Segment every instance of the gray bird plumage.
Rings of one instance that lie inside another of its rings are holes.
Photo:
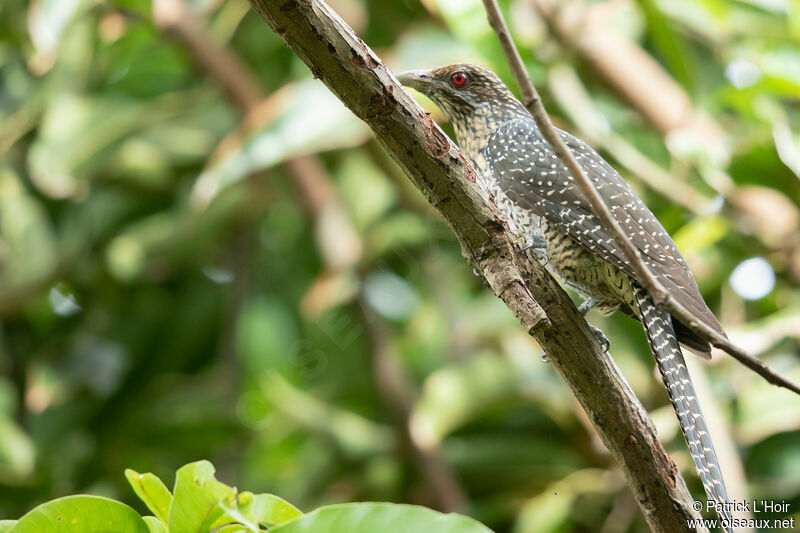
[[[538,249],[536,256],[546,259],[546,266],[561,282],[594,302],[604,313],[620,310],[641,321],[700,478],[710,499],[722,503],[727,502],[727,495],[717,459],[678,342],[702,356],[709,357],[710,344],[665,311],[658,309],[638,283],[624,253],[602,226],[570,174],[541,134],[529,113],[495,74],[482,67],[462,64],[401,74],[400,81],[426,94],[442,108],[454,128],[459,144],[478,172],[477,184],[485,200],[504,216],[510,230]],[[687,264],[662,225],[614,169],[588,145],[568,133],[558,131],[641,255],[646,264],[668,292],[691,312],[694,318],[724,335],[722,328],[703,300]],[[730,518],[729,514],[721,512],[721,518]]]
[[[516,206],[545,219],[598,256],[629,276],[636,274],[612,236],[605,231],[567,170],[541,135],[530,116],[508,121],[493,131],[487,142],[485,156],[502,191]],[[704,301],[688,266],[665,229],[616,171],[590,147],[570,134],[560,131],[560,135],[589,176],[614,215],[640,252],[643,260],[667,291],[691,312],[694,317],[724,335],[723,329]],[[710,345],[682,324],[678,324],[679,340],[696,353],[707,358],[710,353]],[[629,315],[631,306],[620,305]]]

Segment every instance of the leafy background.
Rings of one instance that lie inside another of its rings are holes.
[[[7,0],[0,4],[0,518],[16,518],[44,500],[79,492],[115,497],[144,510],[122,475],[126,466],[171,480],[176,467],[203,457],[214,461],[219,479],[248,490],[278,494],[305,510],[327,503],[368,500],[408,502],[469,514],[497,531],[643,531],[647,528],[622,478],[566,388],[510,314],[470,271],[448,229],[360,124],[308,72],[242,0]],[[512,0],[503,4],[530,71],[557,123],[587,139],[616,165],[670,231],[694,270],[703,294],[734,340],[799,380],[800,302],[800,4],[795,0],[618,0],[557,3],[544,0]],[[800,399],[769,385],[723,356],[695,367],[733,496],[790,502],[787,518],[800,513]],[[394,69],[419,68],[462,60],[489,65],[511,81],[478,0],[336,0],[332,5]],[[590,316],[612,339],[612,351],[697,498],[703,495],[638,325],[625,317]]]

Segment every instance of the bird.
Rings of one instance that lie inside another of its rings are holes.
[[[670,401],[676,413],[691,456],[707,496],[715,502],[724,526],[731,523],[727,492],[714,447],[681,350],[682,346],[706,359],[710,358],[710,343],[664,309],[658,307],[639,281],[625,254],[594,213],[572,176],[543,136],[529,112],[495,73],[485,67],[465,63],[424,70],[403,71],[397,80],[429,97],[443,112],[454,130],[459,146],[477,172],[475,183],[482,198],[493,208],[511,232],[564,285],[585,298],[579,309],[584,316],[592,307],[607,315],[619,310],[641,322]],[[556,129],[650,270],[666,291],[689,311],[694,319],[724,336],[724,330],[703,299],[688,265],[664,227],[614,168],[586,143],[565,131]],[[603,335],[604,349],[609,346]]]

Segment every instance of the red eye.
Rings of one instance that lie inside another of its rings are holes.
[[[464,85],[467,81],[467,76],[462,72],[455,72],[451,77],[451,81],[453,85],[459,87]]]

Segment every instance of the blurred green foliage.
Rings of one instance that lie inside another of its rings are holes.
[[[152,515],[141,516],[125,504],[103,497],[88,495],[77,495],[58,498],[38,506],[17,520],[0,520],[0,533],[40,533],[44,531],[63,533],[85,533],[91,531],[111,531],[121,533],[189,533],[204,531],[223,533],[256,533],[267,531],[278,533],[307,532],[326,532],[371,533],[382,530],[402,532],[427,531],[446,531],[450,533],[491,533],[487,528],[474,520],[454,513],[442,514],[420,506],[372,502],[327,505],[304,514],[291,504],[274,495],[242,492],[215,479],[215,468],[208,461],[202,460],[181,467],[176,473],[174,487],[171,492],[158,477],[151,473],[141,474],[129,469],[125,473],[128,482]]]
[[[0,4],[0,518],[17,518],[44,501],[79,492],[116,498],[147,512],[118,474],[128,467],[165,478],[188,461],[210,458],[226,483],[280,495],[306,511],[325,504],[376,499],[458,509],[499,532],[644,531],[646,526],[623,480],[564,385],[506,309],[470,271],[448,229],[355,119],[256,16],[245,0],[5,1]],[[663,0],[571,2],[565,11],[655,61],[685,100],[687,117],[671,127],[655,125],[646,108],[669,105],[658,91],[636,104],[580,46],[582,31],[566,36],[528,0],[503,2],[531,73],[558,123],[592,142],[620,169],[675,238],[693,268],[704,295],[734,340],[786,374],[800,379],[800,4],[794,0]],[[773,387],[721,356],[706,369],[716,406],[705,411],[720,424],[714,439],[731,441],[737,453],[726,459],[733,470],[740,459],[747,485],[725,472],[735,495],[790,502],[789,517],[800,513],[800,400]],[[479,0],[335,0],[332,5],[396,71],[459,61],[487,64],[511,81]],[[661,436],[697,497],[702,494],[639,326],[625,317],[590,317],[612,340],[612,353],[655,421]],[[248,76],[222,75],[203,59],[218,55]],[[230,95],[237,80],[264,102],[250,107]],[[176,24],[169,9],[184,10]]]

